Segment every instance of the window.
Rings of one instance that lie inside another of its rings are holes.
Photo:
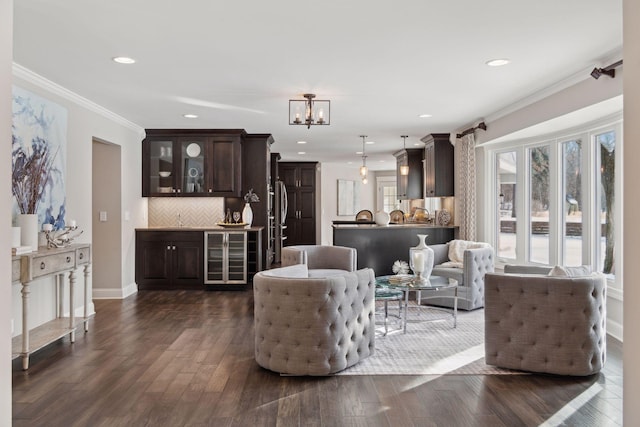
[[[621,158],[621,119],[608,125],[588,127],[569,136],[549,137],[504,143],[489,148],[487,158],[496,202],[486,205],[494,224],[486,223],[491,229],[498,262],[509,263],[576,266],[585,264],[607,275],[612,286],[621,288],[621,277],[616,275],[616,262],[619,271],[621,260],[615,256],[621,252],[622,234],[619,229],[622,219],[620,200],[615,199],[622,189]]]
[[[497,254],[499,258],[516,260],[516,215],[515,202],[517,170],[515,150],[497,154],[497,165],[496,186],[498,193],[497,226]]]
[[[530,148],[529,197],[530,220],[529,251],[529,261],[538,263],[549,264],[549,219],[550,197],[550,147],[548,146]]]
[[[376,178],[377,184],[377,194],[378,194],[376,206],[376,210],[382,210],[388,213],[396,209],[399,209],[400,203],[397,196],[396,176],[382,176]]]

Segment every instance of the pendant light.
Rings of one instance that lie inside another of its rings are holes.
[[[366,135],[359,135],[362,139],[362,159],[363,163],[361,167],[360,168],[360,174],[362,178],[362,182],[363,184],[367,184],[368,180],[367,179],[368,169],[366,165],[366,161],[365,148],[365,141]]]
[[[401,165],[400,168],[400,175],[405,176],[407,176],[409,173],[409,168],[408,164],[404,165]],[[406,152],[406,137],[407,139],[408,135],[401,135],[401,136],[403,139],[403,148]]]

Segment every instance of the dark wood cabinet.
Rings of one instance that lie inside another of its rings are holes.
[[[156,197],[169,196],[194,197],[217,196],[240,197],[242,189],[242,143],[246,134],[244,130],[148,129],[142,147],[142,195]]]
[[[418,199],[423,197],[423,149],[404,149],[395,153],[397,169],[396,168],[397,178],[397,196],[399,200],[412,199]],[[400,171],[402,166],[409,166],[409,171],[408,175],[402,175]]]
[[[253,213],[253,220],[252,225],[258,227],[265,227],[260,236],[261,246],[261,265],[270,265],[273,260],[274,243],[273,236],[274,219],[273,210],[273,188],[271,184],[271,145],[275,142],[271,134],[247,134],[244,139],[242,149],[243,166],[242,171],[242,196],[252,189],[259,198],[259,202],[250,203]],[[226,197],[225,206],[233,211],[242,211],[245,204],[243,198]]]
[[[178,232],[150,231],[136,230],[136,253],[135,276],[139,289],[202,289],[204,280],[204,246],[203,233],[199,231],[182,231]]]
[[[278,167],[279,179],[285,183],[288,200],[288,207],[286,217],[284,234],[286,235],[285,246],[304,244],[316,244],[316,177],[318,164],[314,162],[279,162]]]
[[[424,158],[424,197],[445,197],[454,196],[454,148],[449,139],[449,134],[430,134],[421,139],[425,143]]]

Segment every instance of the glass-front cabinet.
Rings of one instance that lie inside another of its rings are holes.
[[[228,197],[241,197],[242,159],[241,155],[242,141],[245,135],[244,131],[228,130],[172,130],[147,130],[147,137],[143,140],[142,167],[142,195],[146,197],[178,196],[182,197],[205,196]]]
[[[247,247],[247,233],[243,231],[214,231],[210,232],[205,232],[205,284],[247,284],[247,265],[246,261]]]

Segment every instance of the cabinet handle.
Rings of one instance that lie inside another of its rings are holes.
[[[66,257],[66,262],[69,263],[71,262],[71,257],[69,256]]]
[[[79,254],[79,258],[81,261],[84,257],[84,254],[82,253]]]
[[[47,267],[46,266],[45,262],[41,262],[40,267],[41,270],[43,270]]]

